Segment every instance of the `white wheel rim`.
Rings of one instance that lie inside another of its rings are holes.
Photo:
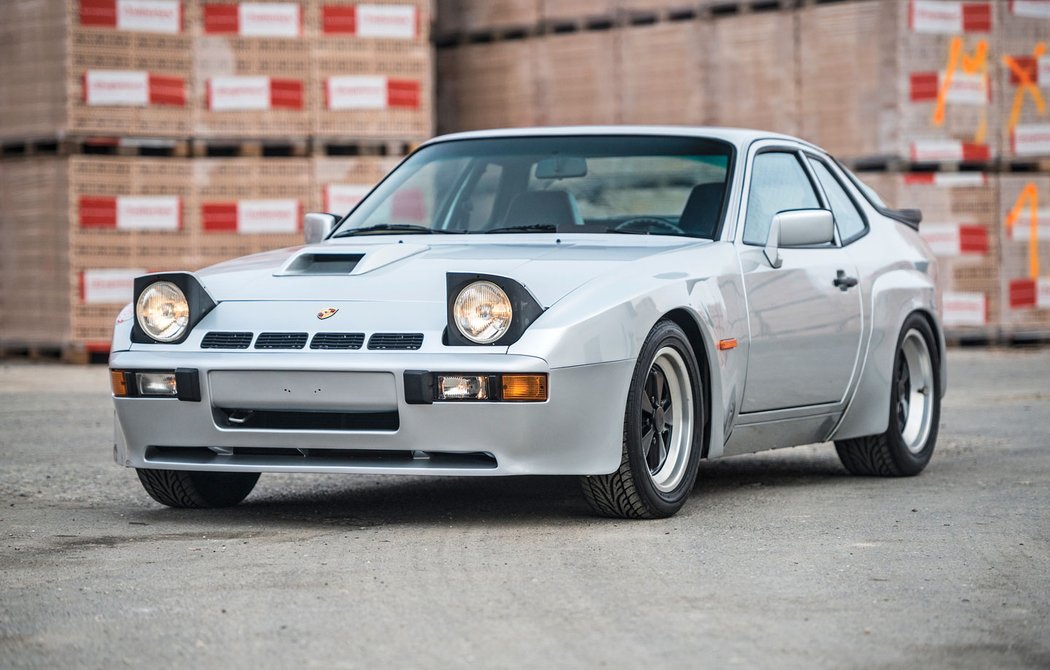
[[[694,400],[688,369],[681,355],[673,347],[664,347],[657,352],[646,378],[642,391],[641,414],[641,432],[643,459],[653,483],[658,490],[665,492],[673,491],[685,476],[691,451],[694,419]]]
[[[903,341],[895,375],[895,415],[899,432],[905,445],[911,453],[918,454],[924,449],[931,430],[935,387],[932,361],[926,340],[918,330],[912,329],[907,332]]]

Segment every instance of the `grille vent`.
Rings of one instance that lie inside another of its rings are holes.
[[[201,348],[229,349],[247,349],[251,344],[253,333],[249,332],[213,332],[206,333],[201,343]]]
[[[311,349],[333,350],[356,350],[361,348],[364,342],[364,333],[347,333],[329,332],[327,333],[316,333],[311,341],[310,346]]]
[[[306,345],[307,339],[307,333],[273,332],[268,333],[261,333],[258,337],[255,344],[255,349],[302,349]]]
[[[417,333],[375,333],[369,338],[368,345],[368,350],[416,350],[421,347],[423,340],[423,334]]]

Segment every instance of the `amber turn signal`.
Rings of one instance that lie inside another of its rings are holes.
[[[110,370],[112,392],[115,397],[128,397],[128,390],[125,372],[120,370]]]
[[[503,374],[502,379],[502,400],[507,401],[519,401],[542,402],[548,399],[547,374]]]
[[[729,339],[723,339],[718,342],[718,349],[722,351],[730,350],[736,348],[737,344],[737,341],[734,337]]]

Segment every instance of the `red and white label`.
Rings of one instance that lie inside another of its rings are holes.
[[[990,159],[989,147],[985,144],[976,144],[953,140],[918,140],[911,143],[910,152],[911,160],[915,162],[956,161],[985,161]]]
[[[1009,304],[1012,309],[1043,309],[1050,308],[1050,279],[1042,277],[1037,279],[1019,279],[1011,280],[1009,286]]]
[[[155,75],[144,71],[127,71],[89,70],[84,73],[83,82],[83,90],[84,102],[90,106],[132,106],[143,107],[151,105],[185,106],[185,81],[179,77]]]
[[[182,210],[181,201],[178,196],[79,196],[79,222],[81,228],[105,228],[123,230],[177,231],[182,228]]]
[[[332,76],[325,81],[326,108],[332,110],[355,110],[401,108],[416,109],[420,107],[421,91],[419,81],[392,78],[372,75]]]
[[[324,187],[323,193],[324,207],[325,212],[344,215],[356,206],[371,190],[373,186],[358,184],[329,184]]]
[[[1050,88],[1050,57],[1036,58],[1030,55],[1013,55],[1008,57],[1011,62],[1009,69],[1009,81],[1012,86],[1017,86],[1030,83],[1043,88]]]
[[[909,7],[909,27],[915,33],[955,34],[973,32],[986,33],[991,32],[992,22],[992,8],[990,3],[985,1],[964,2],[949,0],[911,0]]]
[[[1016,156],[1025,156],[1044,155],[1050,152],[1050,124],[1018,124],[1011,133],[1011,146]]]
[[[904,181],[905,185],[925,186],[926,185],[944,188],[971,187],[983,187],[988,185],[988,177],[986,173],[980,172],[920,172],[904,174]]]
[[[182,23],[182,9],[180,0],[80,0],[80,24],[87,26],[109,27],[124,31],[132,31],[171,34],[181,33]]]
[[[414,39],[419,36],[419,15],[417,7],[410,5],[388,5],[358,4],[350,6],[324,5],[322,12],[322,27],[325,34],[343,34],[369,38]]]
[[[1012,15],[1024,17],[1050,19],[1050,0],[1009,0],[1009,10]]]
[[[985,294],[976,292],[945,292],[942,297],[943,301],[943,312],[942,319],[945,326],[982,326],[987,324],[987,299]]]
[[[920,228],[920,235],[926,242],[935,255],[941,257],[952,257],[966,255],[984,255],[988,254],[989,244],[988,231],[984,226],[977,224],[942,223],[924,223]]]
[[[286,109],[303,109],[303,85],[301,81],[288,79],[275,79],[264,76],[222,76],[213,78],[208,81],[207,96],[207,108],[213,111],[232,111]]]
[[[81,303],[86,304],[125,304],[132,300],[134,292],[133,285],[135,277],[148,273],[143,269],[86,269],[81,272],[79,280]]]
[[[986,106],[990,101],[990,89],[987,76],[979,73],[972,74],[957,71],[952,74],[951,82],[944,94],[944,100],[949,103],[961,105],[978,106]],[[946,73],[942,72],[929,72],[911,73],[910,78],[910,101],[915,102],[936,101],[940,98],[941,92],[944,88]]]
[[[302,34],[301,6],[297,3],[254,3],[247,2],[235,4],[204,4],[204,33],[209,34],[234,34],[246,37],[263,37],[296,38]]]
[[[1021,215],[1015,222],[1013,226],[1008,227],[1007,232],[1008,240],[1027,243],[1032,239],[1032,227],[1029,208],[1021,209]],[[1038,242],[1045,242],[1050,241],[1050,209],[1038,209],[1036,213],[1035,235]]]
[[[233,232],[241,234],[274,234],[295,233],[301,230],[302,213],[299,201],[295,199],[261,199],[230,202],[207,203],[202,206],[202,224],[204,232]]]

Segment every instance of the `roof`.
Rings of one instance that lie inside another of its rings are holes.
[[[550,127],[510,128],[463,132],[439,136],[429,140],[424,144],[455,140],[516,137],[588,135],[639,135],[718,138],[741,147],[760,139],[787,139],[817,148],[810,143],[793,136],[759,130],[710,126],[706,127],[638,125],[604,125],[602,126],[572,126]]]

